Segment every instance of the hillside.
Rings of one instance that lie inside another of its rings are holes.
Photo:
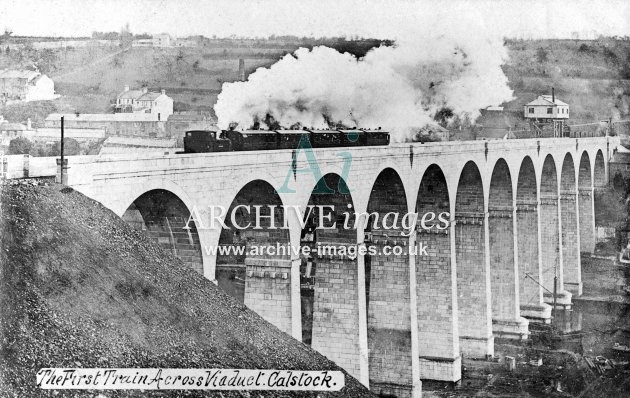
[[[509,61],[504,67],[510,86],[514,90],[516,99],[505,105],[509,108],[521,111],[523,105],[541,94],[550,94],[551,87],[555,87],[556,95],[571,106],[571,124],[601,120],[618,117],[624,119],[630,119],[630,40],[601,39],[588,41],[582,40],[512,40],[506,42],[509,52]]]
[[[0,113],[10,120],[22,122],[30,115],[36,122],[41,121],[46,112],[69,112],[94,113],[111,111],[110,103],[126,84],[137,87],[145,85],[153,89],[163,88],[175,99],[175,111],[198,110],[213,114],[212,108],[223,83],[238,80],[239,59],[244,59],[246,74],[254,72],[256,68],[268,66],[302,46],[326,45],[361,56],[371,47],[392,44],[369,39],[355,41],[296,38],[288,42],[259,39],[209,39],[208,45],[194,48],[98,48],[94,47],[35,50],[31,48],[0,53],[0,68],[29,66],[35,63],[55,80],[57,92],[63,97],[49,104],[29,104],[27,108],[18,106],[0,107]],[[630,40],[610,39],[594,40],[505,40],[510,57],[504,69],[516,99],[504,105],[509,109],[521,111],[523,105],[540,95],[550,93],[551,87],[555,87],[558,97],[571,105],[571,123],[604,119],[611,117],[630,118]]]
[[[79,193],[54,183],[5,181],[1,184],[0,249],[0,397],[71,396],[94,396],[60,389],[57,394],[35,388],[35,372],[43,367],[198,368],[338,369],[334,363],[286,335],[240,304],[177,259],[128,225],[106,208]],[[149,394],[152,396],[184,396],[259,397],[255,394],[172,391]],[[330,396],[363,397],[372,395],[356,381],[346,375],[346,388]],[[148,396],[139,392],[120,390],[102,392],[104,397]],[[265,392],[264,397],[319,396],[313,393]]]
[[[56,90],[63,97],[53,102],[57,112],[99,113],[112,111],[111,102],[126,84],[135,87],[147,86],[154,90],[165,89],[175,99],[175,111],[197,110],[213,113],[212,109],[223,82],[237,80],[239,76],[239,59],[244,59],[246,75],[252,73],[256,68],[268,66],[300,47],[312,47],[318,45],[325,45],[361,56],[371,48],[380,44],[379,40],[365,39],[353,41],[334,38],[324,39],[290,38],[270,40],[258,39],[210,39],[202,47],[156,48],[130,47],[122,49],[118,47],[87,47],[37,50],[29,46],[2,53],[0,47],[0,69],[30,67],[34,64],[55,80]],[[27,118],[26,114],[12,109],[4,109],[0,105],[0,114],[10,113],[11,119]],[[15,39],[17,45],[21,45],[23,40]],[[42,117],[35,117],[35,122],[41,121]]]

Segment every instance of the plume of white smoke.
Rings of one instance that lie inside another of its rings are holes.
[[[514,99],[501,66],[507,60],[507,52],[501,37],[473,22],[461,25],[451,24],[451,28],[424,25],[421,31],[398,40],[394,46],[383,46],[373,49],[360,59],[327,47],[315,47],[312,51],[302,48],[267,68],[260,68],[250,75],[245,82],[224,83],[215,106],[219,127],[226,128],[232,123],[237,123],[239,128],[249,128],[255,120],[263,121],[268,114],[282,126],[287,128],[298,123],[305,127],[328,128],[327,120],[347,126],[363,128],[382,128],[391,131],[394,141],[406,141],[420,128],[431,123],[437,111],[445,107],[450,108],[456,116],[477,118],[479,109]]]

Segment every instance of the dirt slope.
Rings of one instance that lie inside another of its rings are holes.
[[[35,388],[35,372],[43,367],[110,367],[227,368],[338,369],[332,362],[289,337],[237,302],[126,224],[106,208],[69,188],[41,182],[36,186],[13,181],[2,184],[0,224],[0,397],[54,396],[49,392]],[[313,393],[230,393],[179,391],[148,393],[124,391],[104,391],[105,397],[140,396],[245,396],[249,397],[318,396]],[[357,397],[372,395],[357,382],[346,375],[346,388],[334,396]],[[58,390],[57,396],[96,396],[86,391]]]

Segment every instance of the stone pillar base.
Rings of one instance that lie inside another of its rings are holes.
[[[494,336],[482,337],[463,336],[459,335],[460,349],[464,356],[468,358],[485,359],[494,357]]]
[[[515,319],[493,319],[493,333],[495,337],[509,339],[520,340],[524,340],[528,339],[530,334],[528,326],[530,321],[522,317]]]
[[[455,358],[429,357],[424,357],[419,357],[420,365],[420,378],[423,380],[434,380],[452,382],[458,382],[461,378],[461,357],[459,356]]]
[[[370,380],[370,391],[375,394],[379,396],[392,396],[402,398],[413,398],[414,396],[412,389],[412,386],[405,385],[401,385],[390,383],[379,382]]]
[[[556,309],[565,309],[569,310],[572,306],[572,295],[569,291],[562,291],[558,292],[556,299]],[[545,303],[550,304],[553,308],[554,300],[553,295],[549,293],[545,292],[543,298]]]
[[[564,281],[564,287],[575,296],[581,296],[583,292],[583,284],[582,282],[576,283],[568,282]]]
[[[544,303],[539,305],[520,305],[520,315],[532,322],[540,323],[549,324],[551,320],[551,314],[552,310],[550,305]]]

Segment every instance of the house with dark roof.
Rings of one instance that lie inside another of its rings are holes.
[[[6,70],[0,70],[0,103],[36,101],[45,100],[52,100],[60,97],[54,93],[54,84],[53,80],[37,71],[27,70]]]
[[[127,84],[123,91],[117,96],[114,113],[138,113],[151,114],[158,121],[166,121],[169,116],[173,114],[173,99],[166,95],[165,89],[160,92],[151,92],[145,87],[140,90],[131,90]]]
[[[555,96],[555,93],[552,89],[552,95],[542,95],[524,106],[524,118],[532,120],[532,119],[541,120],[546,119],[561,120],[569,118],[569,105],[566,103],[560,100]]]

